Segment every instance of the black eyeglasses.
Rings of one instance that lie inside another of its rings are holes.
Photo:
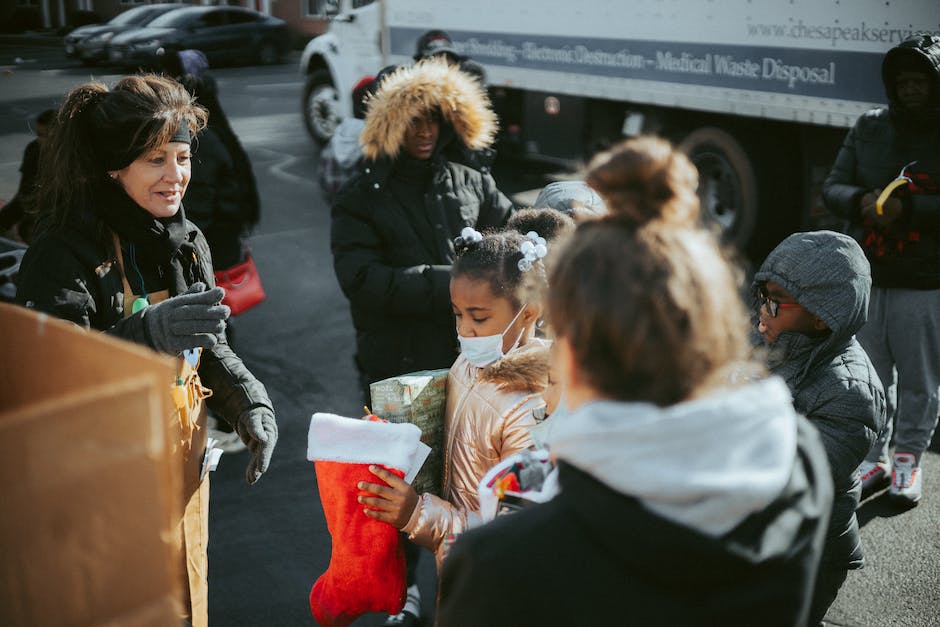
[[[759,300],[761,305],[766,305],[767,311],[771,318],[776,318],[780,308],[791,308],[801,306],[797,303],[781,303],[773,298],[764,290],[760,290],[758,293]]]

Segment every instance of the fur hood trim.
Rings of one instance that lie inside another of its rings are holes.
[[[492,110],[487,95],[478,81],[440,58],[433,58],[397,70],[383,81],[380,89],[369,101],[365,127],[360,138],[365,157],[374,161],[381,157],[395,158],[404,144],[405,133],[412,120],[423,112],[436,109],[440,111],[443,119],[453,128],[457,138],[470,150],[486,149],[493,143],[498,126],[496,115]]]
[[[520,350],[512,351],[503,358],[480,370],[480,380],[495,383],[501,391],[531,393],[544,391],[548,384],[549,356],[550,342],[533,338]]]

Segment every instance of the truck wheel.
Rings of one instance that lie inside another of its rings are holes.
[[[314,72],[308,77],[304,91],[303,101],[305,125],[309,133],[315,141],[321,144],[326,144],[332,136],[341,119],[339,97],[328,71],[322,69]]]
[[[679,148],[686,153],[699,172],[699,183],[698,192],[701,202],[704,220],[717,224],[727,240],[743,251],[753,234],[758,214],[758,189],[755,171],[745,150],[735,138],[725,131],[715,127],[702,127],[692,132],[679,144]]]

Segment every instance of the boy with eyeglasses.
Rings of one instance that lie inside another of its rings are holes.
[[[849,236],[829,231],[792,234],[772,251],[753,278],[758,300],[757,330],[765,347],[768,370],[784,379],[792,393],[794,407],[812,422],[822,436],[835,488],[834,503],[808,624],[819,625],[850,570],[863,567],[863,556],[855,510],[860,501],[861,485],[857,469],[883,426],[885,417],[884,393],[875,369],[854,335],[866,322],[871,283],[870,265],[858,244]]]

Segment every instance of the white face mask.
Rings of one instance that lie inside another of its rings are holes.
[[[504,335],[512,326],[527,305],[523,303],[522,307],[502,333],[494,335],[470,337],[461,336],[458,330],[458,336],[461,352],[471,364],[479,368],[484,367],[498,360],[504,356],[502,349]],[[517,347],[525,329],[522,330],[509,351]]]

